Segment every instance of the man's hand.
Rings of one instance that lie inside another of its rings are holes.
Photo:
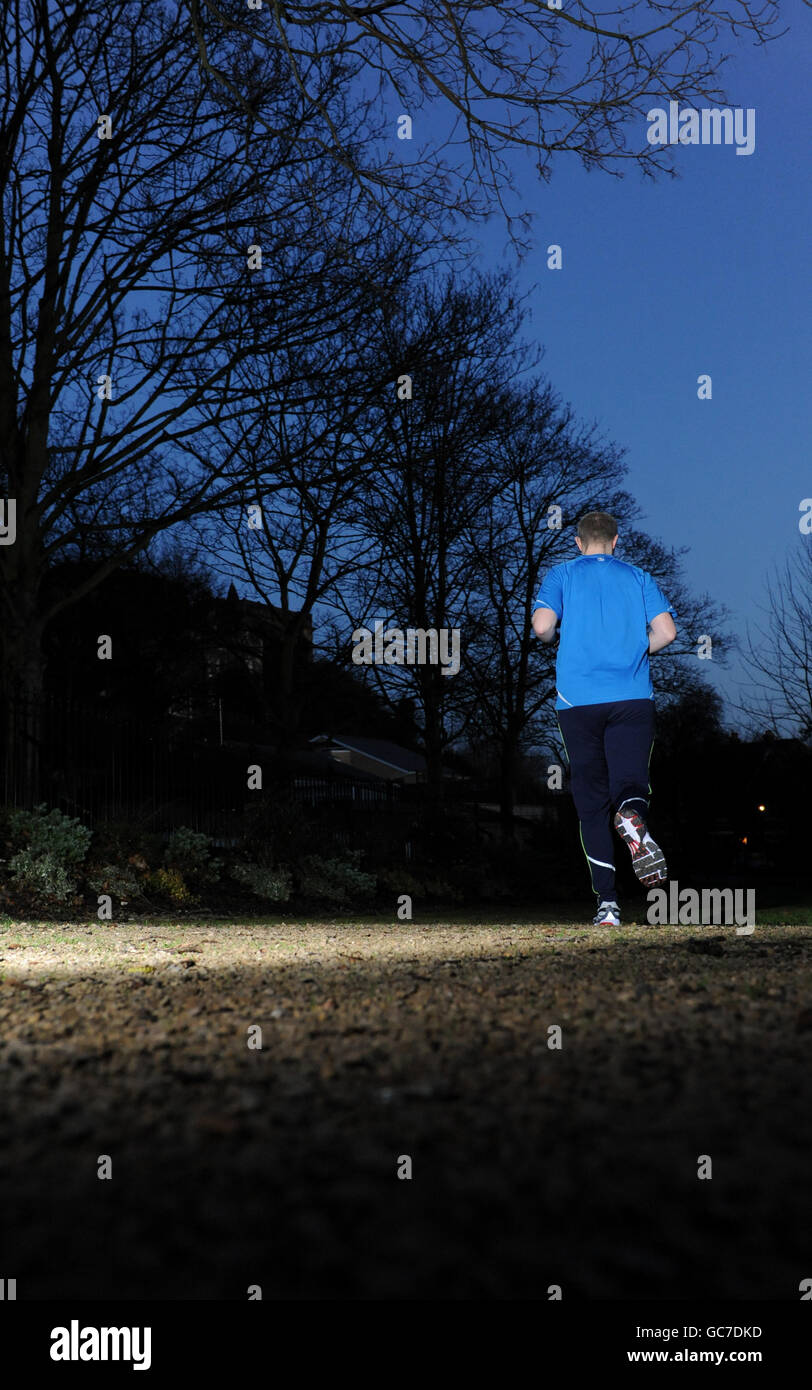
[[[549,644],[554,640],[558,618],[553,609],[541,607],[534,610],[532,617],[532,628],[541,641]]]
[[[670,613],[665,612],[653,618],[649,625],[649,653],[652,654],[662,649],[675,640],[676,634],[676,626]]]

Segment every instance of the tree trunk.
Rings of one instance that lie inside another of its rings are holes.
[[[300,708],[296,693],[296,668],[302,640],[301,621],[298,614],[288,618],[275,655],[275,667],[270,694],[277,723],[276,741],[280,758],[292,749],[300,721]]]
[[[42,623],[33,616],[28,623],[16,623],[4,632],[2,688],[4,712],[3,782],[6,803],[31,808],[42,799],[43,775],[41,748],[43,721],[43,687],[44,661],[42,649]]]
[[[428,799],[432,804],[439,805],[444,802],[444,787],[442,761],[443,741],[443,731],[441,705],[441,692],[435,683],[443,677],[429,670],[426,680],[423,703],[424,721],[424,748],[427,771],[427,785]]]
[[[515,828],[514,815],[517,777],[518,771],[518,754],[515,740],[510,734],[506,734],[503,741],[500,756],[500,817],[502,837],[509,840],[515,839]]]

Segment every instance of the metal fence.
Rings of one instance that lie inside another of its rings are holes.
[[[402,793],[400,785],[392,781],[370,782],[348,778],[344,773],[336,776],[315,777],[309,776],[292,778],[289,783],[290,793],[293,799],[314,806],[328,804],[337,804],[351,809],[370,810],[390,809],[400,804]]]
[[[266,787],[271,786],[273,796],[298,801],[309,806],[363,812],[391,811],[400,804],[400,786],[352,779],[344,775],[278,775],[272,750],[268,746],[196,740],[181,728],[175,732],[151,728],[137,720],[54,695],[35,702],[0,702],[0,793],[5,806],[29,806],[42,801],[92,825],[133,820],[158,831],[184,825],[221,837],[240,835],[246,811],[265,793],[248,789],[247,766],[259,762]]]

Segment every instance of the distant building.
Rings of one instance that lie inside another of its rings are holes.
[[[289,614],[272,604],[239,597],[232,582],[225,598],[218,598],[213,601],[211,612],[211,638],[207,646],[205,661],[207,679],[235,669],[246,669],[268,681],[272,680],[287,622],[301,614]],[[312,617],[305,614],[299,640],[300,655],[312,660],[313,642]]]
[[[212,599],[198,625],[196,636],[196,669],[178,690],[168,712],[183,727],[193,722],[224,719],[225,740],[245,738],[262,726],[262,702],[271,697],[278,680],[286,622],[299,618],[303,624],[297,640],[296,661],[310,662],[313,655],[313,625],[309,614],[288,614],[273,605],[239,597],[233,583],[226,596]]]
[[[310,739],[310,746],[319,757],[313,759],[313,765],[322,769],[363,778],[368,777],[408,785],[426,781],[426,762],[423,756],[389,741],[353,735],[341,735],[331,736],[323,734]]]

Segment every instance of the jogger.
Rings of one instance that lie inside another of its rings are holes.
[[[571,788],[581,828],[581,837],[598,903],[597,924],[620,925],[616,898],[612,824],[629,848],[637,878],[646,885],[661,882],[667,877],[664,855],[647,830],[650,788],[648,770],[654,736],[654,703],[648,656],[671,643],[677,634],[670,605],[655,580],[643,570],[614,558],[618,526],[608,513],[590,512],[579,522],[576,539],[581,556],[552,568],[542,581],[532,619],[533,629],[543,642],[552,642],[560,622],[560,641],[556,665],[557,694],[556,709],[571,773]]]

